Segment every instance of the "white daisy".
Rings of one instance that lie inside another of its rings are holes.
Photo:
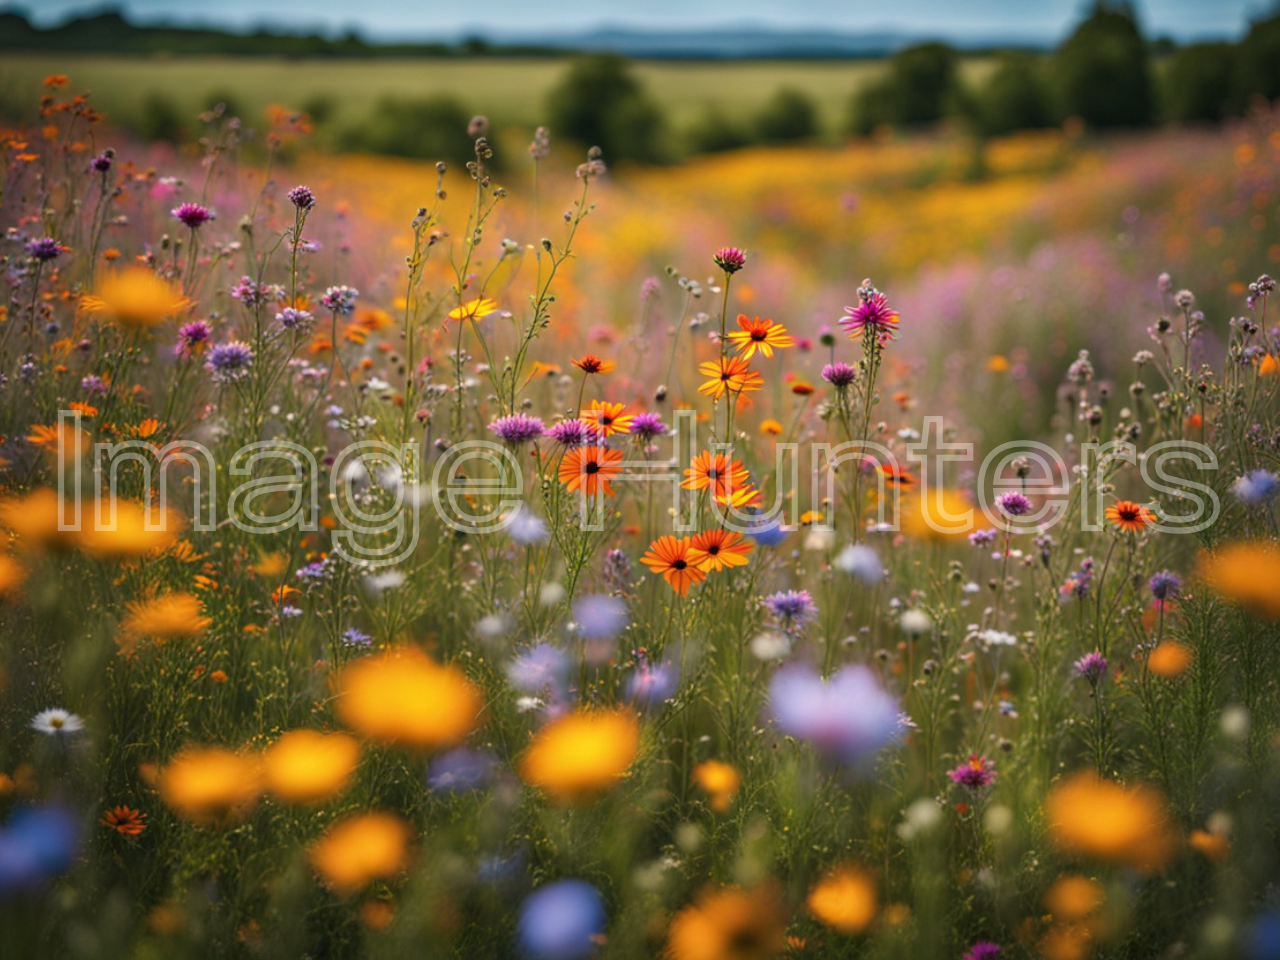
[[[84,722],[82,718],[61,708],[51,708],[40,712],[32,719],[31,728],[48,735],[72,734],[83,730]]]

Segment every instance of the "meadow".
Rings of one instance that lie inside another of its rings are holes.
[[[38,98],[43,77],[56,72],[72,73],[103,110],[125,121],[141,117],[148,97],[162,91],[186,119],[222,100],[232,100],[247,119],[255,120],[287,90],[289,106],[330,103],[335,126],[359,121],[381,97],[417,98],[440,95],[456,97],[468,111],[488,116],[495,127],[533,126],[542,121],[546,96],[568,69],[568,59],[500,58],[327,61],[250,58],[131,59],[105,56],[36,55],[7,52],[0,64],[0,87],[10,108],[29,108]],[[634,71],[676,127],[696,122],[710,106],[735,119],[751,114],[782,86],[806,93],[817,106],[823,128],[833,137],[846,126],[849,98],[859,86],[883,73],[884,62],[650,62],[637,63]],[[980,79],[990,69],[987,60],[966,60],[962,73],[965,79]]]
[[[1225,127],[1095,136],[1077,126],[975,143],[955,132],[730,152],[664,168],[619,164],[540,129],[515,145],[496,117],[474,119],[467,167],[315,151],[310,121],[289,104],[205,120],[189,143],[140,143],[102,121],[87,73],[41,79],[38,123],[1,132],[4,297],[0,330],[0,941],[5,955],[104,958],[488,957],[749,960],[783,957],[969,960],[1280,957],[1280,530],[1280,340],[1269,273],[1280,260],[1280,115],[1264,109]]]

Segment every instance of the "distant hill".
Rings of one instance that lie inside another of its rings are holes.
[[[493,30],[476,37],[450,41],[374,42],[353,34],[335,38],[315,34],[299,35],[262,29],[251,33],[234,33],[210,28],[132,23],[118,11],[110,10],[74,18],[52,28],[35,27],[21,12],[0,12],[0,50],[75,52],[123,55],[210,55],[367,58],[397,56],[449,57],[486,55],[535,56],[579,52],[612,52],[643,59],[838,59],[883,57],[924,38],[918,35],[887,32],[848,34],[809,29],[783,30],[762,26],[676,31],[643,30],[621,27],[604,27],[577,34],[516,34]],[[1034,48],[1040,45],[1025,38],[992,38],[956,45],[975,50],[1013,47]]]

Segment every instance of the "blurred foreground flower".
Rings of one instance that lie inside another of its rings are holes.
[[[606,915],[603,900],[595,888],[582,880],[563,880],[540,887],[529,895],[520,906],[517,935],[522,953],[535,960],[579,960],[595,951],[603,936],[606,924]]]
[[[159,792],[164,803],[180,815],[195,822],[211,822],[237,816],[251,808],[260,791],[260,769],[258,758],[217,747],[188,747],[173,757],[159,774]]]
[[[896,737],[901,728],[898,700],[882,689],[874,673],[864,665],[847,665],[825,680],[812,667],[796,664],[780,668],[770,683],[769,699],[775,721],[783,733],[812,743],[818,752],[828,759],[856,766],[868,760]]]
[[[810,913],[824,924],[842,933],[857,934],[867,928],[875,917],[878,907],[876,884],[869,874],[856,865],[847,864],[838,867],[827,873],[811,888],[806,901]]]
[[[354,661],[343,670],[336,680],[338,695],[336,710],[342,721],[367,738],[385,743],[423,749],[431,749],[457,744],[475,728],[482,706],[480,692],[456,667],[438,664],[415,646],[402,648]]]
[[[82,298],[80,307],[86,312],[104,317],[123,327],[133,329],[149,329],[181,311],[190,303],[176,286],[156,275],[152,270],[142,267],[131,267],[120,271],[107,273],[98,279],[93,294]]]
[[[1146,873],[1160,871],[1173,852],[1174,838],[1163,798],[1153,788],[1145,786],[1126,786],[1099,778],[1091,771],[1083,771],[1054,786],[1045,800],[1045,811],[1053,841],[1063,852],[1128,866]]]
[[[148,637],[160,641],[179,638],[197,637],[203,634],[212,622],[210,618],[203,615],[203,607],[199,597],[183,592],[173,592],[143,602],[126,604],[127,614],[120,625],[127,639],[136,640]]]
[[[563,802],[584,801],[616,784],[627,772],[639,747],[640,727],[635,715],[625,710],[578,710],[550,723],[535,735],[520,764],[520,774],[525,781]]]
[[[352,816],[333,825],[310,848],[309,859],[328,887],[343,896],[357,893],[372,880],[391,877],[402,871],[408,864],[408,845],[411,835],[410,826],[394,814],[380,812]]]
[[[1199,572],[1202,579],[1217,592],[1241,605],[1253,613],[1268,620],[1280,620],[1280,590],[1276,586],[1280,581],[1280,548],[1275,543],[1260,541],[1243,541],[1229,544],[1202,555],[1199,562]]]
[[[34,888],[50,877],[63,873],[70,867],[78,846],[79,828],[76,816],[59,806],[18,809],[0,829],[0,898]]]
[[[266,750],[263,757],[263,775],[266,789],[277,797],[290,802],[304,804],[318,803],[345,790],[359,761],[360,747],[355,738],[341,733],[326,734],[308,729],[300,729],[285,733]]]
[[[692,780],[709,795],[711,808],[718,812],[726,811],[741,786],[741,775],[733,765],[713,760],[709,760],[695,766],[692,772]]]
[[[667,954],[671,960],[764,960],[782,953],[786,946],[786,923],[785,908],[776,890],[769,884],[752,889],[733,888],[705,890],[691,905],[684,908],[674,917],[669,928]]]

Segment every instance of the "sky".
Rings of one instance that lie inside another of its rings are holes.
[[[735,0],[734,5],[708,4],[698,9],[686,0],[558,0],[552,5],[521,0],[487,0],[483,5],[435,0],[378,0],[374,3],[357,3],[352,0],[146,0],[111,0],[109,5],[122,9],[136,21],[214,25],[238,30],[264,25],[300,32],[341,33],[352,27],[369,39],[454,39],[472,34],[494,37],[583,32],[602,25],[678,31],[730,24],[798,29],[817,28],[849,33],[891,31],[961,41],[991,37],[1051,43],[1065,36],[1091,0],[874,0]],[[1145,31],[1152,36],[1171,36],[1179,40],[1240,37],[1252,18],[1273,7],[1272,0],[1138,0],[1137,6]],[[23,9],[40,25],[56,24],[74,14],[95,11],[108,4],[101,0],[27,0],[6,5]]]

